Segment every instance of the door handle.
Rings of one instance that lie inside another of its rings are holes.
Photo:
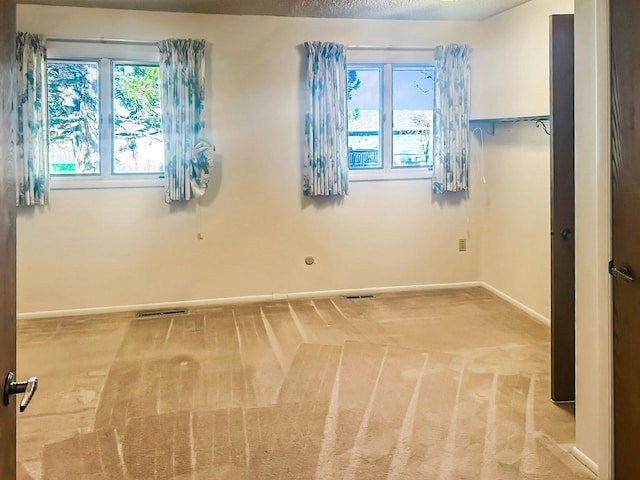
[[[609,273],[613,276],[620,279],[624,280],[628,282],[633,282],[634,278],[633,273],[630,266],[626,264],[618,269],[613,266],[613,261],[609,261]]]
[[[30,377],[27,381],[21,382],[14,382],[14,372],[9,372],[6,377],[3,396],[4,404],[8,406],[10,403],[10,396],[25,393],[20,403],[20,412],[24,412],[31,401],[37,389],[38,381],[37,377]]]

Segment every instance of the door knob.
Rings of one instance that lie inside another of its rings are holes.
[[[563,229],[561,233],[561,236],[563,240],[567,241],[572,239],[574,234],[573,229],[572,229],[568,227],[564,229]]]
[[[14,382],[14,373],[10,371],[7,375],[4,387],[3,401],[5,405],[10,405],[10,396],[25,393],[20,403],[20,412],[24,412],[31,401],[36,391],[38,383],[37,377],[30,377],[27,381],[21,382]]]
[[[613,277],[619,278],[628,282],[634,282],[634,276],[630,266],[626,264],[618,269],[613,266],[613,261],[609,261],[609,272]]]

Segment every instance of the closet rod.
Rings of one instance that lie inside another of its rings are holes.
[[[110,39],[104,38],[96,39],[86,38],[88,39],[78,38],[48,37],[47,37],[47,40],[52,42],[69,43],[83,43],[106,44],[123,44],[130,45],[153,46],[157,45],[159,41],[140,41],[121,39]]]
[[[347,45],[346,48],[348,50],[367,50],[390,51],[435,51],[435,48],[427,47],[393,47],[389,46],[385,47],[384,46],[366,45]]]

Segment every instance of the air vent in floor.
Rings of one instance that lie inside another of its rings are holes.
[[[137,318],[142,318],[162,316],[168,316],[185,315],[189,312],[185,309],[167,309],[169,310],[146,311],[138,312],[136,315]]]
[[[373,295],[348,295],[350,296],[345,296],[345,299],[351,300],[352,299],[364,299],[375,298],[375,296]]]

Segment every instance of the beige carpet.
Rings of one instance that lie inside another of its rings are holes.
[[[144,479],[212,480],[221,479],[380,479],[489,480],[588,479],[595,478],[567,452],[575,438],[573,412],[553,405],[549,398],[549,330],[482,288],[469,289],[380,295],[376,297],[350,300],[340,297],[195,309],[183,316],[136,319],[132,314],[21,321],[18,334],[20,376],[37,374],[42,382],[36,398],[18,423],[18,478],[51,480]]]

